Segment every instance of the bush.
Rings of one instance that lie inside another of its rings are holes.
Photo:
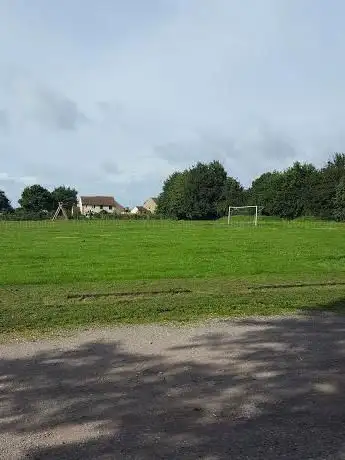
[[[137,214],[123,213],[125,214],[109,213],[103,210],[98,213],[90,213],[86,216],[82,215],[73,216],[72,219],[79,220],[134,220],[132,221],[139,220],[159,220],[164,218],[160,215],[147,213],[148,214]]]
[[[5,221],[31,221],[48,220],[52,218],[53,212],[42,211],[36,212],[23,210],[22,208],[18,208],[11,212],[7,212],[0,214],[0,220]]]

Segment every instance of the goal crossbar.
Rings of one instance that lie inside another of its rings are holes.
[[[232,210],[247,209],[252,209],[254,210],[253,217],[253,222],[254,226],[257,226],[258,220],[258,206],[256,205],[250,205],[248,206],[229,206],[228,211],[228,225],[230,225],[231,218],[232,216],[231,214]]]

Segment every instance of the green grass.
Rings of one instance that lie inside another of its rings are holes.
[[[186,321],[212,316],[231,316],[291,313],[303,309],[317,308],[340,309],[345,287],[341,284],[345,278],[345,225],[305,219],[288,223],[274,219],[266,219],[256,228],[249,226],[228,227],[225,222],[115,221],[0,223],[1,253],[0,276],[0,331],[5,333],[45,330],[99,324],[163,321]]]

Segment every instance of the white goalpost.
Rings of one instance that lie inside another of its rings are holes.
[[[228,225],[231,225],[232,223],[247,224],[257,226],[258,222],[258,206],[229,206],[228,213]]]

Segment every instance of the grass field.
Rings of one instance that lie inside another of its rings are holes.
[[[126,221],[10,222],[0,222],[1,253],[0,276],[0,331],[4,333],[35,331],[99,324],[163,321],[182,321],[212,316],[237,316],[249,314],[260,315],[289,313],[307,309],[341,310],[345,296],[345,225],[309,220],[288,222],[266,219],[256,228],[249,226],[228,227],[224,221],[210,222]]]

